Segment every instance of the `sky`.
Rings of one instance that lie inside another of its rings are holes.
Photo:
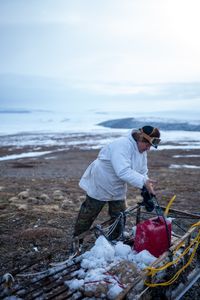
[[[136,110],[157,106],[164,110],[176,109],[195,110],[200,112],[200,41],[199,37],[200,20],[199,16],[200,6],[199,0],[103,0],[99,1],[89,0],[1,0],[0,5],[0,108],[24,108],[28,107],[37,108],[47,108],[68,107],[74,103],[92,107],[103,101],[106,109],[114,103],[120,106],[127,101],[132,103]]]

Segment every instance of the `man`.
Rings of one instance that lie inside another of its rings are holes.
[[[86,170],[81,179],[79,185],[86,193],[86,199],[81,206],[75,226],[74,234],[74,238],[78,237],[78,236],[89,229],[105,204],[108,203],[109,209],[109,214],[112,218],[116,218],[125,211],[126,207],[125,198],[126,200],[127,183],[137,188],[142,189],[144,186],[150,194],[155,194],[154,187],[154,181],[148,177],[147,158],[147,152],[151,146],[157,148],[160,141],[160,133],[158,129],[148,125],[136,131],[132,130],[128,136],[118,138],[114,141],[102,148],[99,153],[97,159],[92,162]],[[119,233],[119,225],[113,233],[110,239],[114,239],[118,237]]]

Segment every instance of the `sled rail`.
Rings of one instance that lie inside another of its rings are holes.
[[[80,290],[71,291],[68,287],[65,282],[76,278],[76,271],[80,269],[80,265],[82,260],[82,255],[68,260],[59,265],[52,266],[49,262],[45,264],[43,260],[23,268],[12,274],[14,278],[14,282],[7,274],[8,281],[5,280],[5,277],[0,278],[0,299],[4,299],[9,296],[15,296],[25,300],[47,300],[54,299],[58,300],[71,299],[88,299],[88,297]],[[167,281],[171,277],[187,263],[190,258],[188,252],[174,268],[165,269],[168,277],[169,278],[156,278],[156,276],[150,276],[146,270],[142,271],[135,276],[133,282],[126,285],[121,293],[115,298],[116,300],[129,299],[156,299],[157,295],[162,292],[161,296],[165,295],[165,299],[178,300],[193,286],[200,277],[200,258],[199,247],[197,247],[192,263],[181,274],[173,284],[161,287],[163,288],[147,286],[146,283],[158,284],[160,279],[161,282]],[[172,244],[169,250],[163,253],[150,267],[155,269],[164,264],[173,261],[176,249],[183,251],[191,245],[191,252],[195,246],[191,243],[195,240],[199,233],[199,226],[191,226],[183,236],[172,234]],[[197,215],[170,209],[169,213],[171,212],[181,216],[185,216],[194,219],[200,219],[200,215]],[[133,211],[139,207],[135,206],[132,210]],[[103,223],[107,224],[109,220]],[[41,271],[41,265],[43,266]]]
[[[162,288],[162,297],[163,295],[167,298],[164,299],[179,300],[196,282],[200,277],[200,267],[199,258],[200,254],[199,251],[199,247],[198,247],[195,258],[196,260],[192,267],[191,265],[188,271],[187,268],[183,275],[176,280],[174,284]],[[126,298],[129,299],[146,299],[147,295],[151,295],[154,289],[150,287],[145,285],[145,281],[153,282],[154,278],[148,276],[146,272],[143,271],[140,278],[136,281],[131,284],[119,294],[116,300],[121,300]],[[199,230],[195,227],[191,227],[182,237],[176,238],[169,250],[163,253],[157,260],[152,263],[150,267],[155,268],[159,267],[163,263],[173,260],[173,251],[181,246],[183,252],[194,237],[195,232]],[[183,261],[181,261],[174,271],[174,274],[177,270],[177,269],[182,267]],[[184,264],[189,257],[188,256],[184,257]],[[159,285],[158,284],[157,292],[157,296],[159,293]],[[171,276],[173,276],[172,270],[170,269]],[[153,297],[147,299],[155,299]]]

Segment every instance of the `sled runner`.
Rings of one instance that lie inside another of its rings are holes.
[[[115,299],[119,300],[124,299],[169,299],[178,300],[193,286],[200,276],[200,262],[199,258],[200,252],[200,215],[180,211],[173,209],[169,205],[166,207],[156,207],[154,202],[154,210],[150,211],[144,210],[144,205],[138,204],[130,208],[125,212],[127,220],[126,228],[122,228],[122,232],[118,241],[109,241],[108,236],[116,224],[116,220],[112,224],[109,220],[90,230],[85,235],[97,234],[95,238],[104,237],[108,244],[105,244],[109,251],[113,251],[120,244],[121,250],[123,246],[126,252],[129,248],[135,253],[141,253],[145,250],[155,257],[154,261],[143,269],[139,269],[132,261],[124,260],[119,261],[116,265],[112,265],[103,272],[100,280],[84,280],[84,273],[81,280],[80,271],[83,261],[86,257],[84,252],[80,254],[76,253],[71,257],[62,262],[45,264],[40,270],[40,264],[28,266],[12,274],[8,273],[1,277],[0,299],[9,299],[8,296],[15,296],[15,299],[30,299],[43,300],[56,299]],[[112,298],[113,287],[118,288],[118,293]],[[119,216],[119,223],[124,216]],[[133,234],[133,224],[136,230]]]

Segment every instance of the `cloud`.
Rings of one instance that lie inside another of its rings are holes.
[[[200,77],[200,62],[199,58],[200,48],[200,42],[198,38],[200,25],[198,14],[200,6],[200,2],[196,0],[172,0],[166,1],[154,0],[150,1],[144,0],[115,0],[105,1],[82,0],[70,1],[61,0],[55,1],[25,0],[5,1],[0,1],[0,36],[1,40],[0,57],[0,69],[2,73],[11,73],[55,77],[78,82],[84,80],[97,82],[92,88],[98,90],[104,81],[105,83],[103,90],[113,93],[109,82],[121,83],[118,91],[129,94],[130,87],[126,88],[127,82],[131,82],[132,86],[168,82],[189,82],[198,81]]]

